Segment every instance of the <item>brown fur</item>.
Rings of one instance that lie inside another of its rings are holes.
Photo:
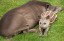
[[[0,34],[7,37],[14,35],[14,34],[20,32],[18,31],[23,31],[27,29],[29,30],[31,28],[37,23],[38,23],[40,14],[46,11],[48,10],[46,9],[49,9],[53,7],[53,6],[46,2],[35,1],[31,1],[19,7],[13,9],[9,11],[4,15],[0,21]]]

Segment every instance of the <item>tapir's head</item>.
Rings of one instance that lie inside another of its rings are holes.
[[[58,7],[59,6],[54,6],[46,2],[46,4],[44,4],[47,12],[47,10],[50,10],[57,11],[58,12],[64,10],[64,8]]]
[[[60,11],[63,9],[63,8],[51,5],[51,4],[47,2],[44,2],[42,3],[43,5],[46,9],[46,11],[49,10],[56,10],[56,9]]]

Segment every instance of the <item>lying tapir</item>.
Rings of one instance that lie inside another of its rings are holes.
[[[19,7],[13,9],[9,11],[1,18],[0,23],[0,34],[6,37],[10,37],[15,34],[19,32],[28,30],[32,28],[33,28],[34,25],[38,23],[40,15],[41,15],[41,13],[45,12],[45,11],[53,9],[55,6],[53,6],[47,2],[33,1],[31,1]],[[58,9],[58,8],[57,7],[57,9]]]

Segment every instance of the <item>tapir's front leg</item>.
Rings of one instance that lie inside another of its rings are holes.
[[[3,24],[4,27],[2,27],[2,32],[1,33],[3,36],[8,37],[12,36],[18,33],[19,32],[21,31],[24,30],[24,27],[23,26],[25,26],[26,23],[26,21],[25,21],[24,17],[22,17],[22,15],[18,14],[17,15],[14,15],[14,17],[13,18],[11,18],[11,22],[9,21],[9,19],[6,19],[7,20],[7,22],[5,21],[3,23],[5,23]],[[7,18],[7,17],[6,17]],[[9,18],[10,18],[10,17]],[[5,20],[5,19],[4,19]],[[9,24],[9,25],[8,25]],[[6,28],[5,28],[6,27]]]
[[[37,29],[36,29],[32,28],[34,29],[29,29],[23,30],[23,33],[32,32],[37,32]]]

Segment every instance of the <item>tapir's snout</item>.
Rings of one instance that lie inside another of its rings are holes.
[[[57,13],[63,10],[63,8],[59,7],[54,7],[53,12]]]
[[[47,11],[52,10],[50,11],[56,12],[56,13],[64,10],[64,8],[56,6],[49,6],[47,9]]]

